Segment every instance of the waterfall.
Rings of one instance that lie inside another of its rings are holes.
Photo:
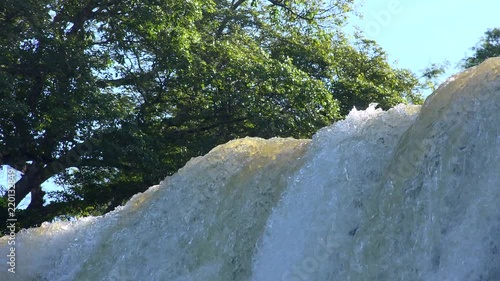
[[[89,217],[70,222],[44,223],[41,227],[20,231],[16,236],[16,274],[8,271],[9,236],[0,238],[0,280],[43,281],[134,280],[183,281],[373,281],[413,280],[418,281],[500,281],[500,58],[494,58],[452,77],[428,98],[423,106],[399,105],[385,112],[372,104],[365,110],[353,110],[346,119],[318,131],[311,140],[243,138],[217,147],[205,156],[192,159],[174,175],[143,193],[135,195],[127,204],[101,217]]]

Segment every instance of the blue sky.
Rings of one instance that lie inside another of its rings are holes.
[[[359,12],[363,15],[363,19],[352,18],[350,23],[359,27],[367,38],[375,40],[388,54],[390,62],[395,66],[410,69],[417,74],[432,63],[440,63],[446,60],[451,63],[443,79],[461,70],[456,66],[463,58],[473,53],[469,48],[474,47],[488,28],[500,27],[500,0],[455,1],[443,0],[362,0],[357,2]]]

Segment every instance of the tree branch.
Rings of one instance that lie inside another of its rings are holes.
[[[229,120],[228,120],[214,124],[205,126],[203,127],[199,127],[191,129],[179,130],[177,130],[173,133],[180,134],[188,134],[192,133],[208,131],[209,130],[220,126],[229,124],[234,123],[236,123],[248,120],[248,117],[240,117],[242,118],[237,118]]]
[[[39,188],[41,184],[51,177],[62,172],[67,168],[72,167],[76,167],[80,164],[81,158],[84,154],[95,150],[95,146],[97,145],[98,137],[78,144],[69,150],[55,161],[48,163],[43,163],[34,161],[32,164],[27,165],[23,177],[14,185],[16,206],[34,189]]]
[[[224,19],[221,23],[217,31],[215,36],[216,38],[220,38],[222,35],[222,33],[226,27],[230,20],[230,17],[226,15]],[[240,7],[246,0],[239,0],[235,2],[233,1],[231,8],[231,11],[234,11]]]
[[[153,70],[147,72],[141,73],[133,73],[125,77],[120,78],[116,79],[103,79],[96,81],[97,86],[104,88],[110,86],[115,87],[119,87],[121,86],[137,84],[138,79],[139,80],[146,79],[154,77],[157,72],[157,71],[153,69]]]
[[[274,5],[282,8],[286,11],[295,16],[301,19],[308,21],[314,21],[314,17],[307,17],[295,11],[290,7],[283,3],[283,2],[275,0],[268,0],[270,3]]]

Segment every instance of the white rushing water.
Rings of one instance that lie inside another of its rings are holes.
[[[407,281],[500,281],[500,58],[489,60],[450,79],[428,98],[422,107],[400,105],[385,112],[372,106],[363,111],[353,110],[345,120],[320,130],[311,140],[245,138],[217,147],[205,156],[193,159],[175,175],[133,198],[124,206],[105,216],[87,218],[72,222],[56,222],[20,232],[16,237],[16,274],[9,273],[6,255],[9,251],[8,237],[0,238],[0,280],[42,281],[133,280],[184,281],[296,281],[303,280],[326,281]]]

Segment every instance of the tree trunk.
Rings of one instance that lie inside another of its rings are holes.
[[[79,144],[75,146],[68,151],[57,160],[53,162],[45,163],[40,163],[33,161],[32,164],[28,164],[23,176],[15,185],[15,197],[16,207],[31,191],[32,195],[32,200],[30,206],[27,208],[36,208],[41,205],[43,206],[43,197],[44,193],[41,188],[41,184],[51,177],[62,172],[69,167],[78,167],[82,154],[93,150],[93,144],[99,139],[97,138]]]
[[[31,191],[31,203],[28,205],[28,209],[42,209],[43,207],[44,202],[43,198],[46,193],[43,191],[40,185],[37,185],[39,186],[33,188]]]
[[[27,167],[25,173],[21,179],[17,182],[13,188],[15,189],[15,202],[17,207],[21,201],[33,190],[38,189],[39,191],[34,191],[34,197],[32,197],[32,204],[34,200],[40,200],[40,195],[42,191],[41,188],[41,184],[46,180],[43,175],[43,166],[37,163],[33,163]],[[42,205],[43,203],[43,194],[42,196]],[[35,206],[37,205],[35,202]]]

